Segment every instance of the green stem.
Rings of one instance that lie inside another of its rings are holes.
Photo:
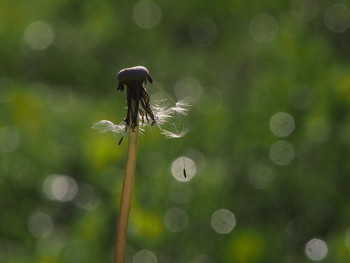
[[[120,208],[118,218],[116,238],[116,245],[115,250],[114,263],[124,263],[125,259],[125,250],[126,246],[127,232],[128,220],[131,202],[134,179],[136,164],[137,149],[138,133],[138,128],[137,126],[133,132],[130,128],[129,135],[127,161],[124,175],[124,179],[120,204]]]

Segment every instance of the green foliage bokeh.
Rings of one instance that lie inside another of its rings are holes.
[[[345,17],[342,21],[328,19],[333,1],[180,1],[48,1],[2,0],[0,9],[0,263],[112,262],[115,231],[127,144],[126,140],[118,147],[118,138],[90,129],[93,123],[108,117],[114,122],[123,121],[125,93],[116,93],[116,73],[123,68],[138,65],[147,66],[154,81],[172,96],[178,99],[188,96],[194,105],[185,120],[190,131],[184,138],[167,140],[155,128],[140,137],[137,171],[131,212],[127,252],[127,262],[133,262],[134,254],[143,249],[152,251],[160,262],[182,262],[201,263],[224,262],[250,263],[265,262],[311,262],[305,253],[305,243],[314,238],[322,239],[329,246],[325,262],[350,262],[350,216],[349,189],[350,117],[349,113],[350,85],[349,47],[350,5],[345,1],[335,3],[345,10]],[[45,182],[54,175],[68,176],[77,183],[78,197],[65,202],[50,199],[45,190]],[[196,162],[197,172],[192,181],[185,183],[177,182],[171,174],[172,161],[184,155]],[[211,226],[212,213],[222,208],[232,211],[238,222],[229,234],[218,234]],[[288,137],[278,137],[270,129],[270,120],[277,112],[284,112],[293,117],[295,128]],[[188,216],[188,226],[179,232],[170,232],[164,222],[165,212],[174,207],[182,209]],[[295,156],[285,165],[276,164],[270,156],[272,145],[280,141],[287,142],[294,148]],[[261,168],[269,173],[270,181],[264,185],[257,186],[252,173]],[[334,21],[346,24],[343,31],[331,26]],[[147,90],[156,97],[159,90],[149,85]],[[138,14],[137,6],[141,4],[149,8]],[[262,25],[253,22],[262,19]],[[31,39],[30,31],[37,38]]]

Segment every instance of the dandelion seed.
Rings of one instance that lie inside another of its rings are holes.
[[[102,120],[94,124],[92,128],[96,129],[103,133],[111,133],[117,135],[122,135],[118,145],[122,142],[124,136],[126,136],[129,129],[134,130],[140,120],[140,132],[142,133],[147,126],[152,126],[156,124],[162,134],[167,138],[182,138],[188,131],[185,125],[181,125],[181,117],[186,116],[191,106],[187,100],[183,100],[176,102],[169,102],[166,98],[158,101],[151,105],[149,96],[144,85],[148,82],[152,83],[153,81],[149,73],[148,69],[142,66],[135,66],[137,67],[127,68],[118,72],[117,77],[119,81],[117,91],[123,91],[126,85],[127,91],[127,115],[123,122],[116,124],[108,120]]]
[[[162,100],[154,106],[154,110],[158,126],[162,134],[167,138],[181,138],[187,134],[188,130],[184,124],[181,125],[182,117],[187,115],[188,111],[191,106],[189,103],[183,100],[175,103],[175,107],[171,107],[167,102],[167,100]]]
[[[112,122],[108,120],[101,120],[101,121],[94,123],[95,124],[91,127],[98,130],[102,133],[110,133],[123,134],[125,131],[125,126],[122,124],[117,125]]]
[[[183,171],[184,177],[187,178],[186,166],[184,156],[183,158],[183,167],[184,165]]]
[[[167,129],[160,127],[159,127],[161,132],[165,137],[169,139],[180,138],[184,137],[187,134],[188,130],[184,128],[181,129],[181,130],[177,128],[177,127],[173,125],[174,126],[170,127]],[[173,129],[173,131],[170,130]]]
[[[124,137],[122,136],[119,141],[118,144],[119,146],[122,142]]]
[[[172,111],[184,116],[188,114],[188,111],[190,107],[190,104],[184,100],[176,102],[176,106],[171,108],[172,110]]]

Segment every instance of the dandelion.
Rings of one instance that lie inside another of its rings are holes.
[[[124,121],[126,125],[126,129],[130,127],[133,131],[138,124],[138,114],[140,114],[143,123],[145,117],[148,123],[150,117],[152,121],[152,125],[156,123],[152,110],[150,106],[150,98],[147,92],[144,84],[146,84],[148,80],[151,84],[153,81],[151,77],[150,78],[149,72],[146,67],[140,66],[135,67],[123,69],[117,73],[117,79],[120,80],[116,91],[123,91],[125,85],[127,88],[127,115]]]
[[[130,128],[133,132],[139,124],[139,119],[141,119],[141,131],[142,131],[149,126],[157,125],[162,134],[167,138],[180,138],[186,135],[188,130],[184,125],[178,124],[181,123],[180,117],[187,115],[191,104],[186,100],[182,100],[174,103],[173,100],[163,99],[151,105],[150,103],[150,99],[145,86],[147,82],[154,83],[149,73],[148,69],[142,66],[135,66],[137,67],[127,68],[118,72],[117,77],[119,81],[117,91],[124,91],[126,85],[127,99],[126,98],[127,107],[127,115],[123,122],[116,124],[108,120],[102,120],[94,124],[93,128],[98,130],[103,133],[109,133],[125,136]]]
[[[163,135],[169,138],[179,138],[184,136],[188,130],[183,127],[179,128],[173,121],[180,116],[184,116],[188,113],[189,105],[187,102],[183,101],[176,102],[174,106],[170,106],[166,99],[156,102],[152,107],[146,88],[147,81],[153,83],[152,79],[147,68],[140,66],[123,69],[118,72],[117,77],[119,82],[117,90],[123,92],[126,86],[126,94],[127,114],[123,122],[116,124],[108,120],[102,120],[94,124],[93,127],[101,132],[106,132],[124,136],[127,134],[129,139],[128,144],[128,149],[126,166],[124,176],[120,206],[118,217],[114,263],[123,263],[125,259],[125,254],[127,231],[128,219],[130,208],[136,163],[137,143],[139,130],[143,131],[148,126],[157,125]],[[118,142],[121,143],[122,139]]]

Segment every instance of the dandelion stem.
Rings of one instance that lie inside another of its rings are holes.
[[[114,263],[124,263],[125,259],[125,250],[126,246],[127,232],[128,220],[131,202],[132,196],[132,191],[133,187],[136,164],[137,149],[138,133],[138,126],[134,129],[129,129],[129,139],[128,146],[127,161],[124,175],[124,179],[120,204],[120,209],[118,217],[117,229],[116,238],[116,243],[114,259]]]

